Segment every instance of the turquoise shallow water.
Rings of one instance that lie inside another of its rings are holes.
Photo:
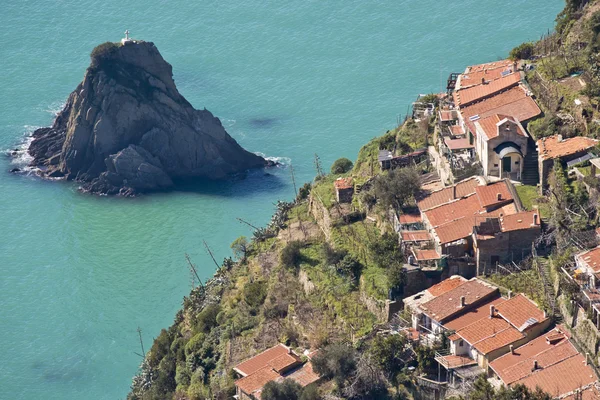
[[[292,161],[299,181],[308,181],[314,174],[312,158],[316,151],[327,168],[338,156],[355,157],[361,144],[391,127],[418,93],[438,91],[449,72],[462,70],[466,64],[497,60],[520,42],[535,39],[553,25],[554,17],[562,6],[562,0],[460,0],[449,2],[435,0],[266,2],[168,1],[4,1],[0,15],[0,149],[14,148],[33,127],[49,125],[56,110],[82,78],[92,48],[102,41],[119,40],[127,27],[135,37],[155,42],[165,58],[172,64],[178,89],[198,108],[206,107],[221,118],[231,134],[247,149]],[[184,256],[187,251],[207,278],[215,268],[201,245],[204,238],[220,259],[229,254],[228,244],[238,236],[251,233],[234,219],[239,215],[260,226],[268,221],[276,199],[290,199],[293,192],[287,169],[271,170],[271,177],[257,171],[243,181],[208,184],[199,192],[176,192],[133,199],[97,198],[78,193],[75,186],[4,173],[12,167],[9,158],[0,159],[0,399],[123,399],[139,363],[136,327],[141,326],[147,349],[162,327],[168,327],[190,286]]]

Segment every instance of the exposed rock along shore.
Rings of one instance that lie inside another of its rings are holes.
[[[70,95],[64,107],[57,116],[52,126],[36,130],[28,150],[33,159],[31,166],[39,167],[41,176],[52,178],[62,177],[82,182],[82,189],[93,193],[133,195],[139,193],[173,188],[177,180],[201,178],[220,179],[239,172],[272,164],[264,158],[245,150],[226,132],[219,119],[207,110],[196,110],[178,91],[172,76],[172,66],[164,60],[155,45],[150,42],[129,41],[123,44],[105,43],[95,48],[91,56],[91,64],[87,69],[83,80]]]

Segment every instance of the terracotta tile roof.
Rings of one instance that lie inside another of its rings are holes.
[[[527,137],[528,136],[524,129],[518,121],[514,117],[501,114],[494,114],[490,116],[476,121],[474,122],[475,126],[479,126],[481,130],[489,140],[499,136],[500,133],[504,132],[504,130],[501,130],[498,125],[505,122],[505,119],[509,123],[508,127],[509,127],[510,132],[515,133],[521,136]]]
[[[508,353],[491,362],[490,366],[505,384],[509,384],[514,381],[509,379],[509,375],[512,376],[513,368],[519,365],[528,365],[530,374],[532,364],[537,355],[544,353],[553,354],[553,350],[562,343],[568,343],[569,335],[567,329],[559,325],[546,334],[542,335],[519,347],[514,349],[513,353]],[[558,335],[563,339],[552,344],[547,340],[547,336]],[[529,365],[527,360],[531,360],[531,365]],[[516,379],[521,379],[521,376]]]
[[[253,395],[260,398],[260,392],[264,385],[269,382],[278,379],[281,375],[275,371],[270,367],[265,367],[253,372],[247,376],[237,380],[235,383],[236,386],[246,394]]]
[[[338,189],[346,189],[353,188],[353,181],[352,177],[348,177],[346,178],[337,178],[334,182],[334,186]]]
[[[444,137],[444,142],[449,149],[452,150],[461,150],[474,148],[474,145],[470,143],[469,139],[467,138],[461,138],[453,139],[448,137]]]
[[[453,125],[449,127],[449,128],[452,135],[463,135],[466,133],[464,129],[461,125]]]
[[[485,355],[493,351],[504,347],[525,337],[525,335],[518,331],[502,318],[497,316],[493,318],[483,318],[459,330],[455,334],[461,337],[481,353]]]
[[[296,369],[286,374],[280,378],[280,380],[287,379],[291,379],[295,381],[303,387],[315,382],[320,378],[318,374],[314,371],[311,362],[307,362],[299,368]]]
[[[498,314],[511,323],[516,328],[522,331],[528,327],[537,323],[541,323],[547,319],[543,311],[538,308],[534,303],[522,294],[519,294],[515,296],[496,307]]]
[[[475,218],[471,216],[467,217],[463,217],[445,224],[434,229],[436,237],[440,244],[445,244],[454,242],[468,237],[472,235]]]
[[[460,111],[461,116],[469,130],[476,135],[475,123],[470,118],[476,118],[483,119],[495,114],[509,115],[523,123],[541,114],[541,110],[537,104],[527,93],[525,89],[519,86],[496,95],[490,98],[463,108]]]
[[[576,255],[577,258],[580,264],[587,267],[597,273],[600,272],[600,246],[595,248]]]
[[[515,382],[515,384],[523,384],[529,388],[534,389],[539,386],[544,391],[556,397],[572,392],[578,388],[586,386],[596,381],[597,379],[593,370],[590,366],[585,365],[585,356],[578,354],[552,366],[542,369],[538,369],[525,378]]]
[[[455,110],[440,110],[439,113],[439,117],[440,121],[444,122],[451,121],[457,118]]]
[[[243,375],[248,375],[254,372],[267,366],[270,361],[280,356],[289,352],[289,348],[282,344],[278,344],[241,363],[235,366],[234,369],[241,373]]]
[[[486,81],[486,83],[473,86],[455,91],[453,94],[456,106],[461,107],[467,106],[475,102],[492,96],[512,87],[518,86],[521,79],[520,73],[516,72],[492,81]]]
[[[498,295],[493,297],[489,300],[484,302],[476,307],[475,307],[455,318],[451,319],[444,323],[444,327],[449,330],[457,331],[483,318],[489,318],[490,310],[490,305],[496,306],[502,303],[506,300]]]
[[[453,276],[438,283],[426,289],[434,298],[445,293],[461,285],[468,281],[464,277],[457,275]]]
[[[404,335],[410,341],[418,341],[420,338],[420,333],[417,329],[410,327],[399,331],[399,333]]]
[[[599,142],[597,140],[581,136],[564,139],[561,141],[558,140],[558,134],[540,139],[536,142],[540,158],[544,160],[562,157],[575,154],[592,148]]]
[[[475,194],[440,206],[429,210],[424,213],[424,215],[432,227],[437,227],[464,217],[467,216],[471,216],[479,212],[481,206],[478,198]]]
[[[453,369],[459,367],[463,367],[477,364],[476,361],[466,356],[452,355],[446,355],[448,356],[443,356],[435,359],[437,360],[439,359],[446,367],[448,369]]]
[[[492,183],[485,186],[481,186],[476,188],[476,193],[481,207],[487,208],[509,202],[512,202],[514,199],[508,186],[507,182],[503,180],[498,182]]]
[[[400,215],[398,219],[401,225],[402,224],[409,224],[418,223],[422,222],[422,217],[420,213],[405,213]]]
[[[414,252],[416,260],[421,261],[436,260],[441,258],[441,257],[437,252],[436,250],[424,250],[416,249],[418,250],[414,250]]]
[[[498,293],[498,289],[475,278],[474,278],[440,295],[420,306],[424,313],[434,320],[439,322],[443,322],[449,318],[474,307],[496,293]],[[460,303],[461,297],[465,297],[465,306],[461,307]]]
[[[274,369],[275,371],[280,373],[285,370],[297,364],[300,364],[301,362],[300,358],[295,355],[290,354],[286,353],[279,356],[273,359],[268,362],[268,366]]]
[[[401,235],[402,241],[414,242],[425,241],[430,241],[431,237],[428,231],[422,230],[419,230],[415,231],[401,231]]]
[[[513,214],[504,216],[499,218],[501,228],[503,232],[514,231],[524,229],[528,229],[534,227],[540,227],[540,221],[539,215],[537,211],[525,211]],[[534,219],[535,218],[536,222],[534,225]]]
[[[463,88],[481,84],[482,78],[486,81],[492,81],[501,78],[503,73],[514,70],[514,63],[510,59],[496,62],[467,67],[464,73],[460,75],[459,86],[459,88]]]
[[[480,72],[486,70],[490,71],[491,70],[499,68],[505,68],[513,65],[515,62],[509,59],[500,60],[496,61],[473,65],[466,67],[464,74],[471,74],[476,72]]]
[[[600,399],[600,389],[596,385],[592,385],[582,390],[577,396],[575,393],[563,398],[562,400],[596,400]]]
[[[475,188],[481,184],[480,180],[476,177],[472,177],[456,184],[456,197],[454,194],[453,186],[446,187],[442,189],[425,194],[417,203],[419,208],[422,212],[446,203],[453,200],[475,193]]]

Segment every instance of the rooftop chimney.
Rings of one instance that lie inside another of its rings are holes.
[[[461,308],[465,307],[466,303],[466,299],[465,296],[461,296],[460,299],[460,306]]]
[[[538,369],[538,361],[536,360],[533,361],[533,366],[532,371],[534,371]]]
[[[453,196],[452,198],[453,200],[456,199],[456,185],[453,185],[453,189],[452,192]]]
[[[533,214],[533,225],[539,225],[539,221],[538,214]]]
[[[586,366],[590,364],[589,358],[590,360],[590,355],[587,351],[586,353],[586,357],[585,364]]]
[[[485,84],[485,79],[486,78],[482,77],[482,82],[480,83]]]
[[[563,141],[563,137],[560,133],[558,136],[557,134],[557,140],[558,142],[562,142]]]
[[[509,299],[513,298],[512,297],[512,290],[508,290],[507,297]]]
[[[502,195],[501,193],[497,193],[497,199],[498,201],[502,200]]]
[[[511,345],[509,345],[510,353],[513,354],[514,354],[514,347],[511,343]]]
[[[490,318],[493,318],[495,315],[495,309],[494,305],[490,305]]]

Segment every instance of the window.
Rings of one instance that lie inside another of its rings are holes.
[[[494,164],[494,167],[498,167],[498,164]]]
[[[519,161],[515,161],[515,165],[519,165],[520,162]]]
[[[459,345],[459,347],[463,347],[464,343],[464,341],[462,340],[460,340]]]

